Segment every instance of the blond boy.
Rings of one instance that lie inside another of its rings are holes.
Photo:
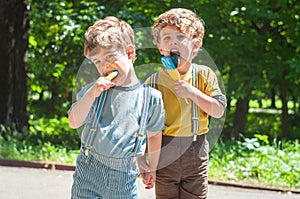
[[[69,124],[73,129],[85,125],[81,138],[82,146],[76,162],[76,169],[73,178],[72,192],[71,193],[73,199],[91,198],[134,199],[138,199],[137,184],[137,177],[139,173],[136,162],[136,157],[143,156],[145,151],[146,143],[146,136],[148,143],[149,159],[148,166],[153,177],[151,182],[154,183],[155,179],[155,171],[157,166],[161,141],[161,131],[163,128],[164,110],[160,92],[142,84],[138,79],[135,73],[133,66],[135,58],[134,35],[133,31],[129,24],[112,16],[97,21],[91,26],[87,30],[85,34],[84,55],[94,63],[101,77],[84,87],[77,95],[77,101],[71,106],[69,113]]]

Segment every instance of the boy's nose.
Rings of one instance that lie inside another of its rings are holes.
[[[178,42],[179,41],[175,38],[174,37],[171,41],[172,44],[177,44]]]

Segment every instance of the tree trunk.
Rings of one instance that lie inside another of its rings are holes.
[[[288,107],[287,102],[288,104],[287,95],[287,88],[285,86],[281,86],[280,93],[280,97],[282,102],[282,106],[281,123],[281,134],[278,136],[281,137],[285,134],[285,135],[289,134],[290,127],[290,123],[288,117]],[[281,84],[284,85],[288,85],[286,84]]]
[[[276,100],[275,95],[276,97],[275,89],[273,88],[271,88],[271,94],[270,92],[271,96],[271,104],[270,108],[272,108],[276,109]]]
[[[247,115],[249,107],[249,99],[247,98],[239,98],[237,101],[236,109],[234,119],[234,124],[233,129],[234,135],[234,139],[239,139],[239,137],[240,133],[244,132],[247,119]]]
[[[49,115],[51,115],[51,116],[56,112],[55,107],[57,105],[59,92],[58,87],[54,79],[51,84],[51,89],[50,87],[51,91],[52,97],[51,97],[49,109]]]
[[[1,28],[0,37],[0,59],[1,63],[0,72],[0,101],[1,105],[0,114],[0,124],[12,126],[19,131],[25,131],[28,127],[28,118],[26,109],[27,101],[27,85],[26,81],[27,65],[26,57],[28,46],[28,34],[29,26],[28,19],[26,15],[26,4],[21,0],[0,1],[0,30]]]
[[[226,105],[227,110],[231,110],[232,106],[231,108],[231,98],[228,98],[227,101],[227,107]]]

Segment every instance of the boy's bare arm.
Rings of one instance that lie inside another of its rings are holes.
[[[81,126],[85,120],[95,99],[93,92],[92,92],[90,88],[85,94],[76,104],[72,109],[69,114],[68,118],[69,126],[72,128],[77,128]]]
[[[205,94],[196,88],[194,86],[193,90],[193,94],[191,98],[192,101],[196,103],[198,107],[199,107],[205,112],[213,117],[217,118],[221,118],[223,116],[225,108],[220,102],[213,98]]]
[[[89,89],[88,89],[84,95],[76,104],[72,109],[69,114],[68,120],[71,128],[77,128],[81,126],[85,120],[96,97],[100,96],[101,92],[104,90],[106,90],[115,85],[109,78],[105,77],[100,77],[93,86]]]
[[[213,117],[218,118],[222,117],[224,113],[225,107],[219,102],[215,99],[209,96],[202,92],[198,89],[189,84],[186,81],[182,80],[178,80],[180,81],[175,81],[174,88],[175,91],[178,96],[184,98],[189,98],[200,108],[205,112]]]
[[[143,183],[146,185],[145,189],[150,189],[154,187],[154,185],[156,178],[156,172],[160,154],[161,146],[162,134],[161,130],[160,132],[147,132],[147,153],[143,156],[137,158],[137,162],[139,167],[140,173],[143,179]],[[147,163],[146,156],[148,153],[148,161]]]
[[[150,171],[152,172],[156,172],[157,167],[159,159],[161,147],[162,136],[162,132],[161,131],[159,132],[147,132],[148,152],[149,163]]]
[[[153,188],[156,180],[156,172],[158,164],[161,148],[162,134],[161,130],[160,132],[147,132],[147,144],[148,154],[149,168],[149,172],[145,173],[145,174],[143,177],[143,181],[146,186],[146,187],[144,188],[149,189]]]

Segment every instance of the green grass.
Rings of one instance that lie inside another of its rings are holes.
[[[246,137],[243,142],[227,143],[220,143],[216,145],[210,153],[209,172],[209,178],[227,181],[233,181],[237,182],[241,181],[244,183],[294,189],[300,189],[300,145],[298,140],[294,141],[285,141],[287,142],[275,141],[269,143],[267,136],[255,135],[255,137],[250,139]]]
[[[36,145],[30,145],[24,141],[19,141],[18,139],[11,137],[5,139],[0,136],[0,158],[13,160],[34,161],[53,162],[58,163],[75,164],[75,159],[79,152],[78,150],[68,150],[60,146],[56,146],[50,143],[51,142],[40,143]]]

